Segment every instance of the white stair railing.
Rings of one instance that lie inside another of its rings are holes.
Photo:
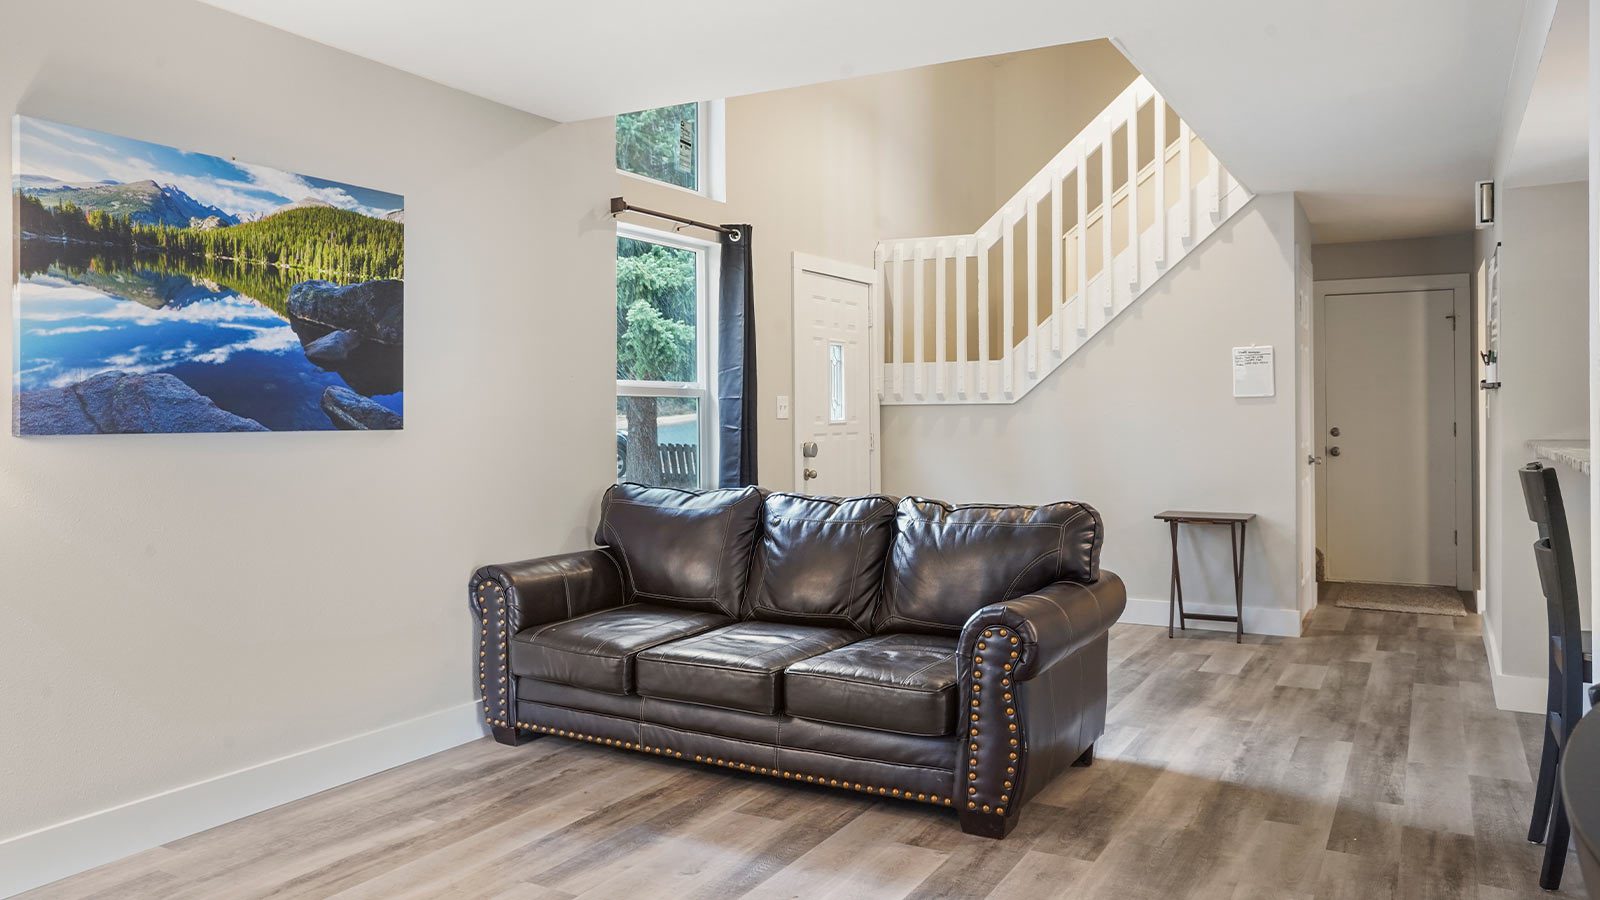
[[[885,404],[1008,403],[1018,401],[1252,198],[1143,77],[1138,78],[973,234],[889,240],[879,243],[875,257],[885,310],[885,370],[879,397]]]

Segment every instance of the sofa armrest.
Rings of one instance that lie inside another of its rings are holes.
[[[1071,762],[1089,751],[1103,728],[1106,703],[1105,634],[1126,607],[1126,591],[1120,577],[1104,571],[1092,584],[1060,582],[1026,596],[985,606],[964,625],[957,657],[963,719],[959,722],[965,743],[958,752],[958,783],[966,795],[959,811],[965,832],[1002,838],[1016,822],[1019,806]]]
[[[1121,578],[1107,570],[1093,583],[1057,582],[1031,594],[986,606],[974,613],[963,628],[960,640],[959,659],[972,660],[980,640],[987,642],[985,632],[1001,627],[1008,629],[1005,647],[997,648],[1007,659],[999,667],[1016,681],[1029,681],[1070,656],[1108,630],[1119,618],[1126,606],[1126,590]]]
[[[624,598],[621,574],[616,561],[604,550],[595,549],[511,563],[486,566],[476,571],[469,582],[469,602],[479,624],[480,691],[487,723],[499,732],[515,727],[515,699],[510,680],[509,639],[524,629],[622,605]]]

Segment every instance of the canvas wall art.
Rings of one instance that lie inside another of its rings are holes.
[[[400,429],[403,422],[403,355],[404,199],[399,195],[21,116],[13,121],[13,196],[16,242],[13,322],[15,337],[13,429],[19,435]]]

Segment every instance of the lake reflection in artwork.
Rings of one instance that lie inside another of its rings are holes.
[[[20,240],[15,287],[16,354],[14,428],[17,434],[396,429],[403,423],[403,201],[398,196],[238,164],[19,117],[19,154],[13,185]],[[81,177],[125,174],[131,166],[140,174],[163,174],[171,181]]]

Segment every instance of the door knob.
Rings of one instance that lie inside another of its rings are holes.
[[[1333,446],[1328,449],[1328,455],[1330,456],[1337,457],[1341,455],[1341,449],[1337,446]]]
[[[816,470],[807,467],[803,472],[803,476],[804,480],[812,480],[819,477]]]

